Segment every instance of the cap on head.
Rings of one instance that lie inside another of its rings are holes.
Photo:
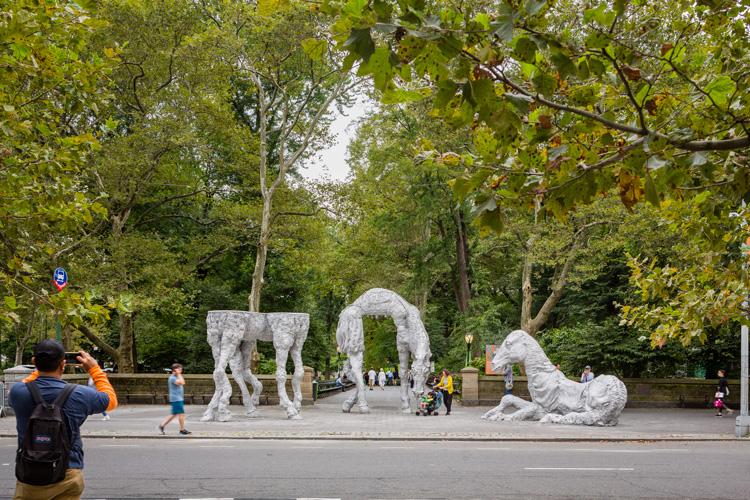
[[[44,339],[35,345],[34,354],[34,361],[38,370],[42,372],[51,372],[57,369],[60,363],[63,359],[65,355],[65,349],[61,343],[52,339]]]
[[[591,366],[588,366],[588,364],[585,368],[585,370],[591,370]]]

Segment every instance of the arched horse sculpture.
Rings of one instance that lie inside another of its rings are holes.
[[[215,365],[213,376],[215,383],[215,392],[201,421],[227,421],[230,417],[228,406],[233,391],[226,373],[226,366],[230,366],[233,377],[241,390],[248,417],[258,417],[256,407],[263,386],[252,373],[250,369],[250,356],[257,341],[272,341],[276,352],[276,377],[281,407],[285,409],[289,419],[301,419],[299,412],[302,401],[301,382],[304,372],[301,356],[301,350],[308,334],[309,322],[309,315],[304,313],[259,313],[243,311],[217,310],[207,312],[207,340],[212,349]],[[286,390],[286,363],[290,352],[295,366],[292,382],[294,401],[289,400]],[[252,385],[253,393],[249,394],[245,381]]]
[[[600,375],[590,382],[583,384],[567,379],[550,361],[535,339],[522,330],[517,330],[510,333],[496,353],[492,361],[492,370],[498,372],[508,363],[524,363],[528,378],[528,389],[532,398],[531,402],[512,395],[505,395],[498,406],[485,414],[482,418],[490,420],[538,420],[545,422],[568,424],[606,426],[616,426],[627,399],[627,391],[625,385],[616,377],[608,375]],[[516,412],[508,414],[503,413],[508,406],[517,408]]]
[[[343,368],[349,379],[355,382],[357,390],[342,404],[342,410],[348,413],[356,401],[361,413],[370,413],[365,397],[365,388],[363,380],[364,333],[362,316],[388,316],[392,318],[397,328],[397,348],[399,356],[399,374],[401,381],[401,392],[402,412],[410,413],[408,374],[409,357],[413,357],[412,372],[414,383],[413,392],[418,395],[424,392],[426,379],[429,375],[431,354],[429,338],[422,322],[419,310],[396,293],[386,289],[376,288],[367,291],[341,312],[336,335],[339,350],[349,356]]]

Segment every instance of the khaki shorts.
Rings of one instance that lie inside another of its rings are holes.
[[[82,469],[68,469],[65,478],[60,482],[44,486],[31,485],[17,481],[16,488],[13,500],[80,500],[85,484],[83,476]]]

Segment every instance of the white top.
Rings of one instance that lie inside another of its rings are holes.
[[[376,376],[377,376],[376,372],[372,369],[368,372],[368,376],[369,380],[375,380]]]
[[[379,383],[384,384],[386,380],[386,374],[382,371],[380,371],[378,375],[378,377]]]

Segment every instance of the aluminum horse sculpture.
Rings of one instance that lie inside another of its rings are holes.
[[[310,315],[302,313],[258,313],[242,311],[217,310],[207,312],[207,340],[212,349],[215,365],[213,376],[215,383],[215,392],[200,421],[228,421],[231,415],[227,407],[233,391],[226,373],[228,363],[234,379],[240,388],[248,417],[257,417],[258,413],[256,409],[263,386],[252,373],[250,369],[250,356],[257,341],[272,341],[276,352],[276,377],[281,407],[285,409],[289,419],[303,419],[299,414],[302,401],[301,382],[304,372],[301,356],[301,351],[308,333]],[[295,366],[292,382],[294,401],[289,400],[286,390],[286,363],[290,352]],[[254,393],[250,394],[245,383],[247,380],[253,388]]]
[[[618,378],[608,375],[600,375],[590,382],[584,384],[569,380],[550,361],[535,339],[522,330],[517,330],[510,333],[496,353],[491,364],[493,371],[498,372],[508,363],[524,363],[528,378],[528,387],[532,400],[531,402],[512,395],[505,395],[498,406],[485,414],[482,418],[489,420],[538,420],[542,422],[583,425],[616,426],[627,399],[627,391],[625,385]],[[508,406],[516,408],[515,412],[508,414],[503,413]]]
[[[417,395],[424,392],[426,380],[430,372],[430,359],[431,355],[429,338],[422,322],[419,310],[396,293],[383,288],[374,288],[365,292],[351,304],[344,309],[340,315],[336,336],[340,351],[348,356],[343,368],[350,380],[356,382],[356,391],[342,404],[342,410],[348,413],[357,401],[360,413],[370,413],[365,397],[365,387],[363,379],[364,333],[362,316],[388,316],[392,318],[397,328],[397,348],[399,355],[399,374],[401,381],[401,394],[402,412],[410,413],[408,374],[409,357],[413,357],[412,372],[414,383],[413,392]]]

